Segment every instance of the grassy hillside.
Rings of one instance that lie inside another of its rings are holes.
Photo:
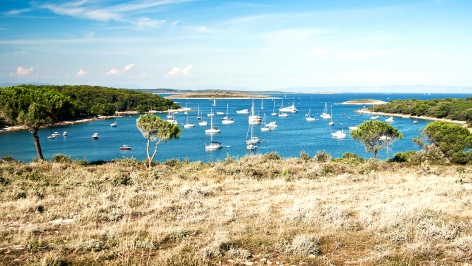
[[[170,160],[146,170],[138,160],[126,159],[102,164],[88,165],[78,162],[37,162],[26,164],[4,160],[0,161],[0,264],[11,265],[261,265],[370,265],[453,265],[472,261],[472,207],[471,166],[407,164],[352,160],[321,162],[307,156],[283,160],[272,154],[249,156],[236,160],[229,158],[225,162],[207,163]]]

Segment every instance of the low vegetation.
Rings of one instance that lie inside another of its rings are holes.
[[[449,98],[429,100],[408,99],[406,100],[393,100],[385,104],[375,106],[375,112],[394,113],[415,116],[422,116],[436,118],[442,118],[461,121],[467,121],[470,126],[472,119],[472,96],[464,99],[453,98]]]
[[[239,92],[221,91],[202,91],[200,92],[189,92],[181,94],[174,94],[170,96],[166,97],[169,98],[268,98],[267,96],[259,95],[252,94]]]
[[[472,207],[472,168],[468,165],[451,164],[444,158],[432,161],[433,151],[412,152],[396,156],[405,162],[365,160],[350,152],[335,160],[327,153],[321,150],[314,156],[302,151],[299,158],[282,158],[275,152],[210,163],[171,160],[154,164],[149,168],[143,163],[130,158],[108,162],[96,162],[73,161],[65,155],[55,155],[51,161],[39,161],[23,164],[6,155],[0,162],[0,264],[11,265],[279,265],[452,265],[472,262]]]

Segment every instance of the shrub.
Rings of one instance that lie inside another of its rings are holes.
[[[324,163],[328,162],[332,160],[332,156],[327,152],[323,150],[324,151],[318,151],[316,155],[315,155],[313,159],[318,162],[320,162]]]
[[[5,154],[1,159],[2,161],[7,162],[14,162],[15,160],[13,157],[7,154]]]
[[[393,158],[388,160],[390,162],[406,162],[410,161],[410,157],[415,153],[417,153],[414,151],[409,151],[405,152],[397,152],[394,156]]]
[[[458,164],[464,165],[468,163],[468,159],[469,159],[467,154],[461,151],[459,152],[453,153],[450,158],[451,162]]]
[[[166,161],[165,160],[164,165],[166,165],[170,167],[174,167],[180,165],[180,160],[176,159],[170,159]]]
[[[309,161],[311,159],[309,154],[302,150],[300,153],[300,157],[299,158],[304,161]]]
[[[61,163],[71,163],[72,161],[71,157],[69,157],[63,154],[54,154],[52,158],[52,162]]]
[[[281,160],[281,158],[278,154],[277,152],[268,152],[270,153],[266,153],[264,156],[265,159],[268,160]]]
[[[314,237],[310,235],[302,234],[303,235],[298,235],[294,238],[290,247],[289,248],[289,253],[303,255],[315,255],[320,253],[320,249],[318,246],[318,242]]]

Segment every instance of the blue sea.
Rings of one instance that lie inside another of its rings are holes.
[[[352,152],[364,158],[373,158],[373,154],[365,151],[364,147],[349,136],[349,126],[357,125],[371,118],[368,114],[361,115],[355,111],[365,107],[361,105],[346,105],[341,102],[359,99],[375,99],[385,101],[414,98],[418,99],[465,98],[472,94],[424,94],[342,93],[340,94],[276,94],[268,95],[269,99],[216,99],[216,106],[212,106],[214,100],[204,99],[175,99],[181,106],[196,109],[188,114],[188,122],[196,124],[194,128],[182,128],[187,118],[183,112],[174,116],[182,129],[181,137],[160,144],[155,160],[162,161],[173,159],[209,162],[222,161],[228,157],[239,158],[248,154],[263,154],[276,151],[281,157],[298,157],[303,150],[312,157],[319,151],[325,151],[338,159],[344,152]],[[136,126],[137,115],[41,129],[39,132],[41,145],[44,157],[50,159],[56,154],[64,154],[74,159],[91,161],[104,160],[108,161],[117,158],[135,158],[143,161],[146,157],[146,140]],[[32,135],[27,131],[0,132],[0,156],[9,155],[18,160],[29,162],[37,157]],[[389,147],[379,152],[379,159],[391,158],[396,152],[420,149],[412,142],[412,138],[419,136],[419,130],[431,121],[419,120],[415,125],[412,119],[395,117],[392,125],[404,134],[404,138],[395,142]],[[262,140],[255,151],[247,152],[245,142],[249,127],[247,115],[237,114],[237,110],[250,109],[253,101],[256,113],[268,122],[275,120],[278,126],[274,131],[261,132],[259,124],[253,127],[253,134]],[[209,111],[226,113],[227,104],[229,111],[229,117],[235,120],[235,124],[225,125],[220,122],[223,115],[214,115],[213,124],[221,129],[220,133],[213,135],[213,140],[223,143],[223,148],[215,151],[205,151],[204,146],[212,137],[204,132],[207,127],[198,126],[197,107],[203,112],[202,119],[210,122]],[[275,105],[276,112],[283,102],[284,106],[294,104],[299,112],[284,118],[271,115]],[[334,126],[328,126],[329,120],[321,119],[320,115],[324,109],[326,102],[328,106],[328,112],[332,112]],[[343,129],[348,133],[345,139],[334,139],[330,133]],[[46,138],[54,132],[64,132],[68,132],[67,136],[58,136],[52,139]],[[304,119],[309,110],[316,121],[308,122]],[[131,146],[131,150],[123,151],[118,148],[124,144]],[[99,140],[92,140],[92,135],[96,131],[99,135]],[[158,114],[165,120],[167,114]],[[116,127],[109,126],[114,122],[118,123]],[[378,119],[384,121],[387,117],[382,117]]]

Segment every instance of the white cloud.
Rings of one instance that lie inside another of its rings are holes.
[[[142,17],[144,18],[140,18],[135,22],[136,28],[140,30],[148,28],[155,28],[160,27],[165,24],[166,21],[164,20],[154,20],[147,17]]]
[[[173,21],[171,25],[174,27],[178,25],[180,21]]]
[[[165,77],[169,78],[182,77],[194,77],[195,75],[189,72],[192,68],[192,66],[191,64],[189,65],[183,69],[178,69],[180,68],[175,67],[170,71],[167,73]]]
[[[19,67],[18,68],[16,72],[12,72],[11,71],[10,76],[25,76],[31,74],[32,70],[33,72],[33,67],[26,69],[21,66]]]
[[[119,75],[119,73],[116,69],[112,69],[105,74],[109,76]]]
[[[34,9],[30,8],[22,8],[24,9],[20,9],[10,10],[10,11],[3,13],[6,15],[18,15],[23,13],[32,11]]]
[[[78,73],[75,75],[80,78],[81,77],[82,77],[87,74],[86,72],[81,69],[80,69]]]
[[[134,65],[133,63],[131,64],[130,64],[124,67],[124,69],[123,69],[125,72],[130,70]]]
[[[126,66],[121,70],[118,70],[114,68],[107,72],[106,75],[109,76],[120,76],[131,69],[134,65],[133,63],[131,64],[130,64]]]

